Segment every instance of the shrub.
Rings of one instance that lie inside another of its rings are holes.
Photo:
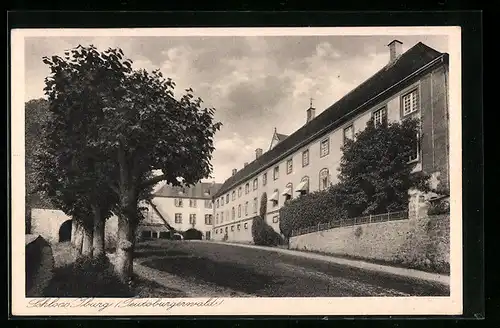
[[[191,229],[186,230],[183,235],[185,240],[201,240],[203,235],[204,234],[200,231],[194,228],[189,228]]]
[[[129,286],[121,282],[114,272],[113,267],[106,256],[95,258],[83,257],[68,265],[54,270],[54,275],[51,282],[44,292],[44,297],[130,297],[134,295]]]
[[[432,201],[427,211],[428,216],[429,215],[433,215],[448,214],[450,210],[449,204],[447,200],[442,199],[438,201]]]
[[[257,216],[253,218],[252,227],[252,234],[253,240],[255,245],[268,246],[275,246],[283,244],[283,240],[281,236],[269,225],[265,221],[261,216]]]
[[[337,186],[333,186],[328,189],[323,191],[319,191],[304,195],[289,201],[280,210],[280,230],[285,237],[289,238],[293,230],[306,227],[315,226],[319,223],[324,223],[348,217],[339,199]]]
[[[261,197],[260,207],[260,211],[259,213],[261,218],[265,218],[267,213],[267,196],[266,192],[264,192]]]

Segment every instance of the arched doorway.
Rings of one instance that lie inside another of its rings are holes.
[[[61,224],[59,231],[59,242],[71,241],[72,220],[68,220]]]

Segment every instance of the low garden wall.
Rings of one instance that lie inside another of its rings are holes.
[[[437,215],[412,218],[404,220],[373,223],[337,228],[300,235],[290,238],[290,248],[300,250],[312,251],[363,259],[380,261],[403,265],[407,267],[443,273],[449,273],[449,215]]]
[[[26,235],[25,252],[26,290],[26,297],[38,297],[43,296],[44,290],[48,285],[53,275],[54,263],[54,259],[51,246],[45,239],[37,235]]]

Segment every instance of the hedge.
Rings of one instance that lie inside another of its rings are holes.
[[[266,246],[275,246],[283,244],[282,237],[269,225],[265,221],[261,216],[257,216],[252,219],[252,234],[253,240],[255,245]]]
[[[347,214],[340,201],[336,188],[332,187],[327,189],[303,195],[287,202],[280,210],[280,229],[282,234],[288,239],[291,235],[292,231],[300,228],[304,228],[317,225],[319,223],[324,223],[347,218]]]

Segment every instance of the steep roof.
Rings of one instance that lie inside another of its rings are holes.
[[[288,135],[277,133],[276,134],[276,135],[278,139],[280,142],[282,141],[288,137]]]
[[[200,182],[190,187],[175,187],[171,185],[166,184],[153,194],[154,197],[163,197],[186,198],[211,199],[217,192],[221,185],[220,183]],[[178,193],[182,191],[182,194]]]
[[[420,42],[402,54],[395,62],[385,66],[375,74],[328,108],[315,118],[306,124],[248,165],[225,181],[214,197],[218,197],[249,178],[263,170],[280,158],[304,143],[309,143],[311,138],[324,131],[331,131],[360,110],[365,109],[384,91],[394,86],[416,71],[422,68],[444,54],[437,51]]]

